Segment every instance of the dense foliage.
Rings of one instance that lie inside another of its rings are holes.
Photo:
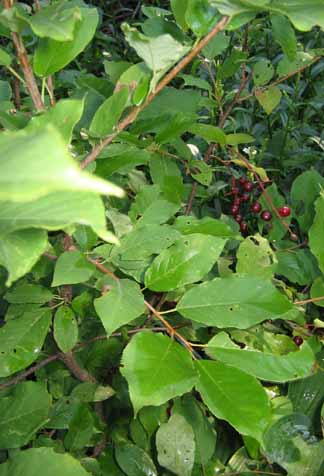
[[[0,312],[0,476],[57,476],[169,476],[258,475],[323,476],[324,472],[324,337],[324,165],[323,158],[324,0],[234,0],[108,1],[58,0],[21,3],[5,0],[0,8]]]

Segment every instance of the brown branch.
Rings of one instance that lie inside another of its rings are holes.
[[[90,163],[94,161],[103,149],[111,143],[118,135],[121,132],[134,122],[140,112],[145,109],[166,86],[187,66],[218,33],[224,30],[229,21],[229,17],[224,16],[206,36],[163,78],[152,93],[151,92],[143,104],[135,108],[116,126],[116,130],[93,148],[91,152],[80,165],[83,168],[87,167]]]
[[[60,353],[53,355],[37,363],[25,371],[17,375],[10,380],[1,384],[0,385],[0,391],[11,386],[17,385],[20,382],[24,380],[29,376],[33,374],[37,371],[50,363],[60,359],[61,357],[61,353]]]
[[[17,54],[18,59],[22,69],[26,82],[26,86],[31,97],[35,107],[37,111],[41,111],[45,110],[45,107],[41,97],[35,77],[29,61],[27,52],[26,50],[21,36],[15,32],[11,33],[12,38]],[[12,4],[10,0],[4,0],[3,4],[5,9],[9,9],[12,8]]]
[[[297,305],[306,305],[304,304],[319,302],[324,300],[324,296],[320,296],[322,297],[316,297],[304,300],[299,301],[295,301],[294,304]]]
[[[171,326],[167,320],[163,317],[161,313],[156,310],[150,303],[145,300],[144,302],[146,306],[150,311],[157,319],[161,321],[167,330],[170,336],[170,337],[174,337],[179,341],[186,347],[189,352],[193,353],[193,349],[190,343],[180,334],[176,331],[174,327]]]
[[[72,352],[69,352],[65,354],[61,354],[60,358],[68,368],[75,377],[82,382],[89,382],[96,383],[96,379],[88,372],[79,365]]]
[[[310,61],[310,62],[278,79],[275,81],[261,88],[254,88],[252,92],[249,94],[243,97],[239,98],[237,102],[242,102],[252,97],[257,93],[259,93],[265,91],[269,88],[273,86],[275,86],[283,82],[293,76],[299,73],[300,73],[321,59],[321,56],[317,56]]]
[[[185,211],[185,215],[187,216],[190,215],[192,209],[198,186],[197,182],[194,181],[192,185],[192,187],[190,195],[187,206]]]

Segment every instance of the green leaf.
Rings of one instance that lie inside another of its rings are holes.
[[[150,164],[150,173],[154,184],[157,184],[166,199],[171,202],[177,203],[181,203],[182,199],[183,191],[183,181],[180,169],[179,168],[175,161],[161,155],[156,154],[151,157]]]
[[[46,231],[40,230],[27,229],[20,231],[10,233],[0,238],[0,264],[4,266],[8,271],[8,277],[6,283],[8,287],[15,281],[29,272],[41,256],[46,251],[48,244]]]
[[[280,89],[276,86],[271,86],[265,90],[255,92],[255,95],[258,101],[268,115],[270,115],[274,109],[278,106],[281,100],[282,94]]]
[[[224,52],[225,51],[229,45],[230,41],[230,37],[225,34],[224,32],[220,32],[206,45],[202,51],[203,54],[207,59],[212,60],[217,56]]]
[[[209,0],[189,0],[185,15],[185,20],[189,27],[194,32],[196,36],[200,37],[206,34],[210,29],[217,21],[217,11],[215,7],[211,6]]]
[[[0,377],[6,377],[20,370],[25,368],[35,361],[38,357],[51,323],[51,311],[43,308],[31,311],[27,311],[19,318],[8,321],[4,326],[0,328]]]
[[[192,125],[188,128],[189,132],[196,135],[201,137],[208,142],[218,143],[222,146],[225,146],[227,137],[221,128],[213,126],[208,124],[197,123]]]
[[[34,448],[18,452],[12,455],[10,459],[5,463],[0,465],[0,476],[35,476],[35,468],[46,468],[46,476],[56,476],[60,473],[66,476],[87,476],[91,475],[82,466],[79,461],[68,454],[64,454],[56,453],[53,448],[40,447],[42,448]]]
[[[199,374],[198,382],[196,387],[209,409],[216,417],[228,421],[240,434],[250,436],[261,442],[263,432],[268,425],[271,417],[270,408],[270,404],[266,393],[261,384],[253,377],[240,370],[220,362],[202,361],[203,360],[194,362]]]
[[[279,292],[269,281],[262,280],[258,277],[236,277],[218,278],[193,287],[186,292],[178,304],[177,309],[184,317],[203,324],[222,328],[229,327],[233,327],[241,329],[248,328],[267,319],[272,319],[283,318],[284,314],[293,309],[293,306],[284,295]]]
[[[207,351],[208,355],[224,363],[240,369],[245,372],[262,380],[274,382],[284,382],[306,377],[311,373],[315,360],[314,353],[306,341],[299,350],[295,352],[291,352],[285,355],[277,355],[269,351],[263,352],[258,351],[251,348],[242,349],[237,345],[233,343],[226,333],[222,332],[211,339],[208,344]]]
[[[46,423],[51,403],[51,398],[42,382],[40,383],[28,381],[18,384],[10,395],[2,398],[1,403],[2,412],[0,418],[0,449],[18,448],[27,444],[34,436],[37,431]]]
[[[157,476],[158,474],[154,464],[151,459],[145,451],[138,447],[129,443],[116,446],[115,455],[117,462],[123,471],[127,476]]]
[[[226,240],[222,238],[199,234],[191,234],[180,239],[169,248],[163,251],[153,262],[145,274],[145,286],[154,291],[167,291],[172,290],[187,284],[199,281],[207,274],[216,262],[220,255],[224,247]]]
[[[81,401],[86,403],[95,402],[100,402],[108,399],[114,395],[115,391],[109,386],[102,386],[92,382],[82,382],[73,389],[71,396]]]
[[[82,116],[84,107],[84,100],[76,99],[62,99],[56,103],[56,105],[52,107],[43,114],[35,116],[29,122],[25,130],[29,134],[36,134],[49,124],[53,125],[57,131],[59,131],[66,145],[70,144],[72,137],[72,133],[75,126],[78,123]]]
[[[31,133],[27,130],[11,132],[1,136],[0,143],[0,155],[3,157],[0,166],[0,200],[21,201],[31,201],[53,192],[80,190],[119,196],[123,195],[122,190],[114,185],[80,170],[76,163],[69,154],[60,134],[50,125],[45,128],[40,129]]]
[[[189,0],[171,0],[171,3],[170,1],[172,11],[177,23],[183,30],[183,31],[187,31],[188,29],[188,25],[186,21],[185,14],[188,6]]]
[[[297,177],[292,184],[291,193],[291,197],[296,217],[299,225],[303,231],[308,231],[313,222],[315,214],[315,208],[314,206],[316,198],[319,196],[321,189],[324,185],[324,179],[316,170],[312,169],[304,172]]]
[[[194,432],[196,446],[195,457],[195,463],[205,465],[207,464],[214,454],[217,436],[214,426],[208,415],[204,407],[198,403],[194,396],[187,394],[181,400],[179,399],[174,402],[173,412],[181,414],[191,426]]]
[[[108,336],[123,325],[127,324],[143,314],[145,310],[144,301],[144,297],[138,284],[132,281],[124,279],[115,283],[111,290],[110,290],[101,297],[95,300],[94,303],[95,309],[101,320]]]
[[[195,457],[195,442],[193,429],[183,416],[178,414],[173,414],[167,423],[162,424],[156,434],[156,443],[158,462],[163,467],[178,475],[185,476],[191,476]]]
[[[313,59],[312,55],[306,52],[298,51],[296,55],[296,58],[292,61],[286,56],[283,57],[278,64],[277,69],[277,73],[279,77],[283,77],[289,74],[296,72],[300,68],[310,64]]]
[[[116,243],[116,238],[106,230],[105,210],[101,198],[92,193],[80,192],[64,192],[60,193],[53,193],[34,201],[26,203],[0,202],[0,235],[4,235],[17,230],[23,230],[29,228],[41,228],[53,231],[63,229],[70,225],[79,224],[90,226],[102,239]]]
[[[270,61],[266,59],[262,59],[253,64],[253,77],[254,83],[256,86],[260,86],[265,84],[269,82],[273,76],[274,74],[274,69],[272,65],[271,61]]]
[[[294,382],[289,383],[288,394],[289,399],[292,403],[294,412],[305,415],[319,428],[318,416],[324,399],[324,374],[323,370],[319,369],[314,375]]]
[[[212,0],[211,3],[216,6],[223,15],[227,15],[231,17],[239,16],[243,13],[258,13],[266,11],[288,16],[296,28],[303,31],[307,31],[312,29],[312,27],[317,25],[324,28],[324,12],[323,5],[321,0],[309,0],[306,4],[304,0],[271,0]]]
[[[9,303],[14,304],[27,304],[31,303],[36,304],[44,304],[50,301],[53,297],[52,292],[48,289],[40,285],[34,284],[29,284],[25,282],[21,282],[16,285],[8,290],[4,297]]]
[[[60,349],[65,353],[71,351],[76,344],[78,340],[78,326],[77,321],[73,312],[70,307],[64,305],[59,308],[56,312],[54,320],[54,337],[57,344]]]
[[[115,93],[104,102],[97,110],[92,120],[90,127],[90,134],[96,137],[104,137],[112,133],[120,118],[122,113],[126,106],[128,101],[129,94],[129,90],[126,86],[119,91]]]
[[[121,372],[128,382],[130,395],[133,406],[136,414],[143,406],[153,405],[158,406],[166,402],[175,397],[190,391],[195,383],[196,379],[196,375],[190,355],[185,349],[165,335],[159,335],[152,333],[144,332],[136,335],[127,346],[123,354]]]
[[[197,233],[202,234],[211,235],[217,237],[228,238],[237,236],[228,224],[220,220],[212,218],[207,216],[201,219],[191,216],[180,216],[177,217],[173,226],[180,232],[184,235],[195,234]]]
[[[96,8],[80,8],[81,20],[76,24],[74,29],[73,40],[69,41],[59,41],[49,38],[45,38],[40,40],[34,56],[34,71],[39,76],[48,76],[62,69],[81,53],[86,47],[93,37],[95,33],[99,19],[99,16]]]
[[[180,233],[168,225],[157,225],[154,224],[150,225],[145,225],[135,229],[123,237],[120,241],[120,246],[114,248],[112,255],[113,260],[119,259],[127,261],[134,261],[147,258],[154,254],[159,254],[166,248],[172,245],[175,241],[181,237]]]
[[[281,15],[271,15],[271,20],[272,30],[274,38],[280,45],[285,55],[292,61],[295,59],[297,51],[297,41],[294,29],[293,29],[289,20],[285,16]]]
[[[318,275],[319,273],[316,261],[310,252],[306,250],[301,250],[287,251],[281,250],[277,252],[277,256],[278,262],[275,268],[275,274],[288,278],[290,282],[302,285],[311,284]]]
[[[4,48],[0,48],[0,65],[3,66],[10,66],[11,62],[12,62],[12,58],[11,57]]]
[[[180,207],[180,203],[173,203],[162,199],[158,199],[149,205],[145,210],[143,214],[138,221],[138,226],[150,225],[157,224],[162,224],[168,221],[178,211]]]
[[[93,414],[90,409],[87,405],[80,405],[75,411],[69,424],[69,428],[67,433],[64,438],[64,446],[70,451],[75,451],[80,450],[87,446],[90,446],[92,436],[94,432],[94,418]]]
[[[274,265],[276,262],[276,257],[267,239],[266,239],[259,235],[254,235],[256,236],[246,238],[240,245],[237,256],[236,272],[241,275],[257,276],[266,279],[271,279],[274,272]]]
[[[322,277],[317,277],[319,278],[315,279],[313,283],[311,288],[310,295],[312,299],[324,296],[324,281]],[[320,301],[314,302],[314,305],[321,307],[324,307],[324,298],[323,301]]]
[[[52,286],[58,286],[68,284],[74,284],[88,281],[93,275],[95,270],[95,266],[87,261],[84,255],[80,252],[76,250],[77,251],[71,251],[65,252],[61,254],[56,262],[52,284]]]
[[[320,268],[323,273],[324,271],[324,251],[322,239],[324,231],[324,195],[321,193],[320,197],[316,200],[315,205],[315,216],[314,221],[309,231],[309,243],[311,251],[317,259]]]
[[[244,144],[251,143],[255,141],[255,138],[248,134],[244,133],[236,133],[234,134],[227,134],[226,137],[226,144],[228,145],[235,146],[240,144]]]
[[[47,5],[30,17],[24,16],[34,33],[41,38],[47,37],[60,42],[64,42],[73,40],[74,33],[76,22],[81,21],[81,11],[78,7],[68,8],[68,3],[60,1],[51,5]]]
[[[283,417],[274,423],[266,432],[264,436],[264,446],[266,455],[271,461],[275,462],[287,470],[289,475],[300,476],[322,476],[324,469],[324,439],[318,442],[314,442],[315,437],[311,437],[309,429],[310,423],[309,419],[303,415],[296,413]]]
[[[152,86],[154,86],[160,77],[177,61],[188,52],[189,47],[180,43],[169,34],[165,34],[154,37],[145,36],[136,29],[124,23],[122,28],[127,41],[130,45],[145,62],[146,64],[153,73],[153,82]]]
[[[137,148],[133,146],[128,146],[125,150],[125,148],[114,150],[114,144],[109,147],[100,154],[100,158],[104,159],[97,161],[96,173],[102,177],[109,178],[112,174],[117,173],[124,173],[133,170],[136,166],[146,164],[150,158],[150,154],[145,150]]]

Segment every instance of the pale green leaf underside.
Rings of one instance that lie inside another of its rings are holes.
[[[52,231],[56,230],[60,230],[68,226],[77,224],[89,226],[103,239],[115,243],[118,241],[113,234],[107,231],[104,205],[100,197],[95,194],[84,192],[63,192],[61,193],[52,193],[33,201],[25,203],[19,202],[0,202],[0,235],[5,235],[14,231],[21,230],[28,228],[40,228]]]
[[[17,132],[13,132],[2,135],[0,142],[0,153],[1,157],[0,170],[0,200],[8,200],[17,202],[34,200],[53,192],[72,191],[89,191],[100,194],[123,196],[122,190],[114,185],[80,170],[76,163],[69,154],[61,136],[51,125],[29,133],[28,129]]]

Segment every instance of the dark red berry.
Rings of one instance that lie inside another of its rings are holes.
[[[233,205],[231,208],[231,214],[234,216],[238,214],[239,210],[239,206],[237,205]]]
[[[235,217],[235,219],[237,223],[241,223],[243,220],[243,216],[241,214],[237,214]]]
[[[232,205],[235,206],[239,206],[241,202],[241,199],[239,197],[235,197],[237,198],[234,198]]]
[[[302,346],[300,345],[304,342],[303,341],[302,337],[298,336],[295,336],[293,339],[293,340],[297,346]]]
[[[248,226],[247,223],[242,221],[240,224],[240,231],[245,234],[245,232],[246,234],[248,230]]]
[[[253,203],[251,207],[251,211],[256,214],[257,214],[261,212],[262,207],[260,203],[261,202],[257,202]]]
[[[244,183],[243,187],[246,192],[251,192],[253,190],[254,186],[252,182],[247,181],[247,182]]]
[[[250,199],[250,195],[248,193],[244,193],[241,197],[241,201],[244,202],[248,202]]]
[[[241,178],[240,176],[239,182],[242,186],[243,185],[247,182],[247,179],[246,178],[242,176]]]
[[[265,221],[271,221],[272,217],[272,215],[270,211],[266,210],[261,213],[261,218]]]
[[[239,191],[240,190],[236,187],[232,187],[232,194],[234,195],[238,195]]]
[[[279,213],[281,217],[289,217],[291,213],[291,211],[290,207],[286,206],[284,206],[279,209]]]

